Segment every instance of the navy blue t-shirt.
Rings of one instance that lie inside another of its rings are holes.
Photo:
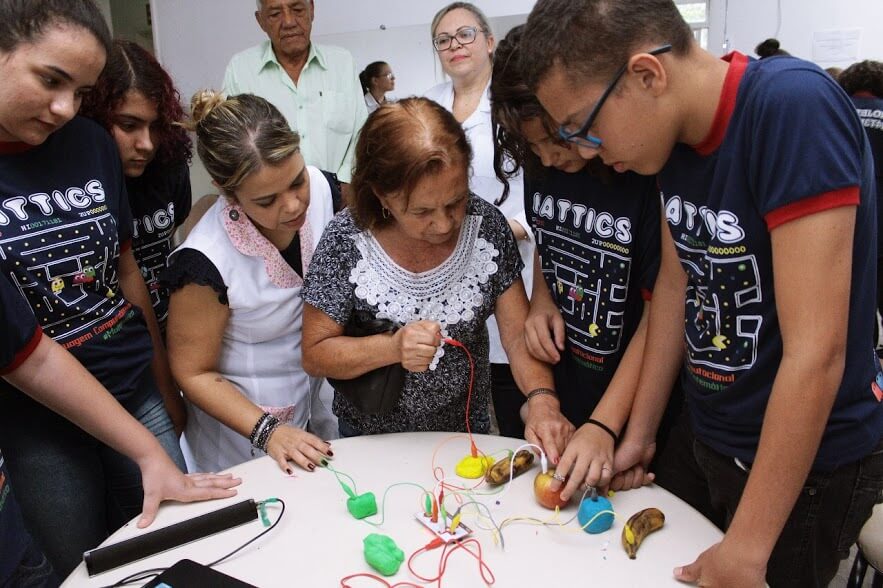
[[[4,325],[0,339],[0,375],[6,375],[20,366],[31,354],[41,339],[42,333],[31,310],[13,285],[4,276],[0,276],[0,322]],[[20,512],[12,494],[7,471],[2,453],[0,451],[0,586],[5,585],[8,578],[19,567],[27,542],[27,535]]]
[[[566,342],[561,361],[553,367],[562,413],[577,426],[585,423],[600,400],[615,373],[642,316],[644,301],[648,300],[659,269],[660,221],[660,201],[655,179],[631,174],[614,174],[606,183],[587,168],[571,174],[552,168],[525,174],[525,212],[534,234],[544,279],[565,322]]]
[[[172,248],[172,240],[175,231],[187,218],[191,209],[192,197],[188,165],[183,162],[176,165],[162,165],[154,161],[140,177],[125,179],[128,198],[133,217],[133,233],[132,246],[134,255],[146,284],[157,320],[163,331],[168,313],[169,291],[160,285],[160,274],[166,267],[166,263]]]
[[[880,180],[883,176],[883,99],[870,95],[860,93],[851,97],[862,124],[869,138],[875,164],[875,174],[878,179],[878,188]]]
[[[117,269],[120,252],[129,246],[132,235],[132,222],[116,144],[102,128],[88,119],[76,117],[37,147],[21,148],[5,143],[0,150],[0,270],[28,302],[43,331],[73,354],[123,405],[130,408],[142,402],[136,387],[152,358],[152,343],[140,310],[124,299],[119,286]],[[0,394],[13,388],[5,384]]]
[[[754,460],[766,407],[782,356],[782,340],[776,310],[770,232],[786,222],[839,206],[857,206],[854,237],[846,359],[844,375],[813,468],[827,471],[865,456],[880,439],[883,428],[883,396],[875,380],[881,370],[871,344],[875,303],[876,207],[871,157],[863,129],[847,96],[819,67],[790,56],[751,62],[743,55],[733,54],[715,121],[707,139],[697,146],[677,145],[659,177],[667,222],[688,281],[685,309],[686,360],[682,378],[696,435],[719,452],[750,462]]]
[[[869,140],[874,160],[878,204],[877,209],[878,233],[877,237],[878,249],[878,258],[883,256],[883,232],[879,229],[883,224],[883,207],[880,202],[880,198],[883,198],[883,162],[883,99],[870,95],[857,94],[851,97]]]

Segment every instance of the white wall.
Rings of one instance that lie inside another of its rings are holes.
[[[429,42],[429,24],[437,9],[446,3],[422,0],[316,0],[316,13],[312,36],[317,42],[342,46],[350,50],[360,69],[372,61],[381,60],[389,62],[397,76],[395,96],[401,97],[420,93],[444,79]],[[151,0],[155,53],[171,75],[185,100],[201,88],[220,88],[226,64],[234,53],[266,39],[253,17],[255,0]],[[525,20],[534,0],[479,0],[476,4],[486,12],[497,35],[502,36],[513,26]],[[214,191],[206,173],[195,156],[191,179],[195,198]]]
[[[95,0],[96,4],[103,14],[106,21],[112,32],[113,32],[112,17],[111,13],[110,0]]]
[[[388,29],[395,27],[408,27],[413,25],[430,23],[437,10],[446,5],[449,0],[315,0],[316,12],[314,32],[320,35],[343,33],[358,31],[378,30],[382,24]],[[472,0],[490,19],[518,14],[527,14],[534,4],[534,0]]]
[[[319,42],[338,44],[351,50],[360,68],[376,59],[390,61],[401,80],[396,94],[404,95],[421,91],[434,84],[435,76],[426,78],[427,65],[431,60],[428,27],[434,14],[445,1],[409,0],[316,0],[316,13],[312,36]],[[197,89],[220,86],[227,62],[234,53],[260,42],[266,38],[253,17],[255,0],[151,0],[155,49],[160,60],[174,78],[183,96],[190,97]],[[511,16],[528,14],[534,0],[477,0],[476,4],[489,15],[495,29],[500,25],[506,32],[511,26]]]
[[[109,0],[112,17],[113,36],[135,42],[149,51],[154,51],[151,27],[148,21],[147,14],[148,0]]]
[[[730,50],[736,49],[751,56],[757,44],[767,38],[775,36],[780,40],[782,48],[796,56],[813,61],[813,32],[843,29],[862,29],[858,59],[873,59],[883,61],[883,1],[877,0],[729,0],[729,17],[726,22]],[[709,49],[716,54],[722,53],[725,0],[712,0],[712,28],[710,35]],[[818,63],[824,67],[835,66],[846,67],[852,62],[844,61]],[[781,23],[779,24],[779,3],[781,7]]]
[[[396,75],[396,89],[391,95],[398,98],[414,95],[420,95],[433,86],[446,80],[430,41],[429,24],[425,23],[419,25],[395,27],[391,28],[313,36],[315,40],[320,43],[346,47],[353,55],[357,66],[360,70],[373,61],[387,61]],[[489,17],[491,27],[497,38],[502,38],[513,27],[525,21],[527,14],[502,17]]]
[[[390,62],[397,77],[396,96],[401,97],[422,92],[443,79],[429,43],[429,24],[437,9],[446,4],[445,0],[317,0],[313,35],[318,42],[343,46],[350,50],[360,68],[375,59]],[[254,20],[255,0],[150,0],[153,19],[154,43],[158,57],[173,77],[186,101],[199,88],[219,88],[225,66],[233,53],[266,39]],[[834,29],[862,28],[859,58],[883,59],[883,0],[781,0],[781,25],[777,34],[784,48],[797,56],[812,59],[812,32]],[[725,25],[730,49],[752,54],[757,43],[776,34],[778,23],[777,0],[711,0],[709,50],[722,55]],[[475,0],[488,15],[499,38],[524,18],[534,4],[534,0]],[[192,174],[195,196],[212,191],[206,175],[197,161]],[[849,63],[822,63],[824,67]]]

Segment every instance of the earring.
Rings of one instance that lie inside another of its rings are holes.
[[[238,211],[234,209],[229,211],[229,218],[233,221],[238,221],[240,216]]]
[[[387,207],[382,207],[382,216],[384,219],[388,219],[390,217],[390,213]]]

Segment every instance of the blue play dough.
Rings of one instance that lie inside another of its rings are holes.
[[[611,528],[615,517],[609,512],[597,515],[604,511],[613,511],[612,505],[607,498],[599,496],[595,501],[588,497],[582,500],[577,515],[580,525],[587,533],[596,534],[604,532]],[[595,517],[591,524],[585,525]]]

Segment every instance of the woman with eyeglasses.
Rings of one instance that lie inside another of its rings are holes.
[[[469,187],[472,192],[486,201],[499,207],[517,240],[519,253],[524,264],[522,279],[528,291],[533,280],[533,244],[525,215],[521,177],[513,177],[509,187],[498,179],[494,171],[495,140],[488,92],[492,74],[495,40],[487,18],[479,8],[468,2],[454,2],[444,7],[435,15],[431,26],[432,42],[443,70],[450,80],[432,88],[425,93],[425,97],[434,100],[451,112],[464,129],[473,149]],[[491,317],[488,322],[493,401],[500,433],[505,436],[519,437],[523,427],[517,412],[513,415],[504,408],[505,398],[522,395],[514,381],[507,357],[500,340],[499,330],[495,318]]]
[[[527,217],[537,243],[534,259],[535,278],[525,330],[527,347],[534,357],[552,365],[561,412],[576,428],[555,471],[569,478],[561,497],[568,498],[584,484],[595,487],[631,487],[654,479],[638,469],[630,470],[614,482],[612,469],[615,445],[631,410],[644,350],[651,294],[660,262],[660,208],[655,178],[630,173],[617,174],[597,160],[585,161],[573,144],[558,137],[556,126],[525,83],[518,68],[524,25],[513,28],[498,45],[490,92],[492,113],[499,126],[500,147],[496,160],[498,175],[503,182],[523,168]],[[506,399],[505,408],[517,418],[520,410],[526,424],[534,418],[535,406],[520,395]],[[504,156],[514,164],[506,170],[502,164]]]
[[[376,61],[369,64],[359,75],[360,82],[364,93],[364,97],[367,109],[369,114],[375,111],[379,106],[387,101],[386,93],[395,90],[395,77],[388,63],[381,61]]]

